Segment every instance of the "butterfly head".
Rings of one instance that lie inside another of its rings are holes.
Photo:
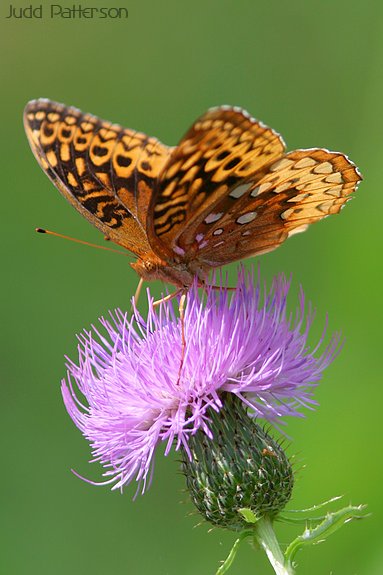
[[[133,269],[146,281],[159,280],[172,284],[178,287],[189,287],[193,282],[195,275],[197,275],[201,283],[204,283],[205,274],[201,273],[193,273],[185,263],[168,263],[151,254],[150,258],[146,259],[138,259],[137,261],[130,264]]]

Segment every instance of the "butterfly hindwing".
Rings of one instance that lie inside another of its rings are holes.
[[[33,151],[39,163],[57,187],[76,209],[113,241],[140,256],[151,252],[146,233],[146,223],[147,211],[154,184],[160,171],[170,152],[169,148],[163,145],[156,139],[102,120],[89,114],[84,114],[75,108],[65,106],[48,100],[40,99],[29,103],[25,109],[24,120],[27,134]]]
[[[238,108],[224,106],[212,109],[198,119],[173,151],[161,174],[149,208],[148,237],[154,248],[165,257],[173,257],[176,245],[184,251],[190,250],[194,241],[196,229],[204,219],[227,194],[229,190],[256,175],[261,175],[265,167],[280,157],[284,151],[284,144],[282,139],[276,132],[250,117],[248,113]]]
[[[215,209],[206,216],[204,222],[197,228],[194,258],[208,266],[218,266],[254,255],[273,250],[292,234],[306,230],[308,225],[322,219],[328,215],[339,212],[357,186],[361,178],[357,168],[342,154],[328,151],[324,149],[310,149],[290,152],[271,165],[267,173],[261,177],[249,181],[240,188],[233,188]]]

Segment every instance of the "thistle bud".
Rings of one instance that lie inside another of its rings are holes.
[[[213,436],[212,440],[201,430],[190,437],[188,442],[189,454],[183,449],[182,469],[185,475],[188,489],[195,506],[205,519],[215,525],[238,531],[245,529],[248,525],[241,510],[248,508],[256,518],[267,516],[272,519],[282,510],[290,498],[294,481],[292,467],[280,444],[267,433],[255,420],[249,416],[242,400],[227,392],[222,399],[224,406],[219,412],[212,409],[209,411],[210,425]]]

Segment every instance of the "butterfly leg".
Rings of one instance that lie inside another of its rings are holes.
[[[222,286],[217,285],[211,285],[209,286],[203,285],[202,288],[206,295],[207,294],[208,294],[209,289],[216,291],[222,291],[223,288],[226,291],[234,291],[237,289],[234,287],[228,287],[222,288]]]
[[[173,299],[182,293],[183,293],[183,288],[181,288],[162,298],[154,302],[153,303],[153,307],[156,307],[162,303],[164,303]]]
[[[184,319],[185,305],[187,292],[184,288],[181,293],[181,296],[179,304],[179,310],[181,326],[181,354],[179,370],[178,369],[177,385],[179,384],[185,356],[186,343],[185,332],[185,323]]]
[[[180,364],[178,372],[177,381],[177,385],[179,384],[184,361],[186,344],[185,331],[185,323],[184,319],[185,311],[185,305],[187,293],[187,289],[182,288],[158,300],[153,303],[153,308],[165,302],[173,299],[179,295],[181,295],[179,305],[179,311],[181,326],[181,353]]]
[[[209,286],[211,289],[217,291],[222,290],[222,286]],[[238,288],[234,287],[227,287],[227,285],[224,289],[228,291],[234,291]],[[206,294],[207,292],[207,288],[205,288]]]
[[[133,300],[135,308],[137,306],[139,297],[141,292],[144,281],[144,279],[142,278],[140,278],[139,282],[136,289]]]
[[[181,325],[181,337],[182,347],[181,362],[183,362],[184,355],[185,351],[185,347],[186,343],[185,336],[184,316],[185,308],[186,297],[187,293],[186,290],[183,290],[180,300],[179,306],[179,310]]]

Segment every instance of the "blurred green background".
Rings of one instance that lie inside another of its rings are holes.
[[[186,496],[176,456],[158,457],[151,491],[133,502],[134,486],[122,496],[106,487],[95,488],[74,477],[71,468],[97,481],[102,477],[99,464],[88,465],[89,447],[63,408],[59,385],[64,372],[64,353],[75,358],[76,334],[112,307],[126,307],[138,280],[122,257],[34,233],[36,225],[102,244],[102,236],[61,197],[34,160],[22,128],[22,109],[28,100],[39,97],[54,99],[155,136],[174,145],[196,117],[212,105],[225,104],[240,105],[284,135],[289,149],[321,146],[347,153],[365,175],[359,191],[340,216],[329,218],[260,259],[264,277],[269,280],[280,271],[293,274],[293,298],[300,283],[317,308],[316,330],[319,334],[328,310],[330,330],[341,329],[347,340],[344,350],[325,376],[315,395],[321,406],[301,421],[289,421],[287,431],[292,439],[289,453],[298,453],[299,471],[291,508],[302,508],[341,493],[354,503],[367,502],[373,515],[363,523],[351,523],[322,545],[300,552],[298,574],[375,575],[383,574],[381,408],[383,396],[380,342],[382,320],[381,313],[382,116],[383,84],[382,66],[383,4],[377,0],[268,1],[250,0],[141,1],[136,0],[84,1],[83,6],[125,6],[130,11],[128,20],[22,20],[6,19],[10,4],[2,1],[0,11],[1,75],[2,290],[1,433],[2,441],[0,574],[74,575],[116,573],[213,574],[234,540],[234,535],[218,530],[209,533],[207,524],[192,528],[200,522]],[[244,544],[231,575],[272,573],[265,559]],[[298,531],[290,527],[278,528],[282,543],[288,543]],[[153,283],[152,290],[159,294],[162,285]]]

